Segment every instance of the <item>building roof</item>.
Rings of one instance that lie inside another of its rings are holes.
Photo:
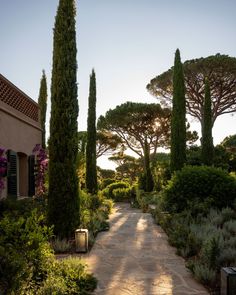
[[[39,121],[39,105],[23,92],[7,79],[4,76],[0,74],[0,100],[13,108],[27,116],[33,120],[37,122]]]

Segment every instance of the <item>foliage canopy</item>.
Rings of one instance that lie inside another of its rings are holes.
[[[163,108],[158,104],[149,104],[141,103],[127,102],[118,106],[114,109],[110,109],[105,116],[100,116],[98,120],[98,129],[113,132],[119,136],[123,141],[125,145],[141,157],[144,157],[145,139],[147,140],[150,150],[155,154],[158,147],[165,145],[169,137],[170,129],[170,108]]]
[[[227,56],[227,55],[216,54],[216,55],[185,61],[183,65],[186,91],[186,109],[188,113],[202,122],[203,116],[203,110],[205,91],[205,78],[208,77],[209,81],[212,100],[212,118],[213,124],[218,116],[227,113],[232,113],[236,111],[236,58]],[[167,71],[152,79],[147,86],[148,91],[156,97],[159,101],[165,105],[169,105],[173,94],[173,84],[172,80],[173,72],[173,67]]]

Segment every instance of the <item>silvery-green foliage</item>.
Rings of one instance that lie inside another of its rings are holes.
[[[194,264],[193,268],[193,272],[198,280],[204,284],[210,285],[214,284],[216,277],[216,271],[210,268],[206,265],[202,264],[197,261]]]
[[[207,224],[190,224],[190,229],[191,233],[195,236],[196,242],[200,245],[213,234],[217,234],[218,232],[218,228],[210,223],[205,223]]]
[[[216,227],[220,227],[223,223],[224,222],[222,214],[218,210],[212,209],[211,209],[207,217],[202,220],[204,221],[202,222],[209,223],[216,226]]]
[[[226,240],[227,240],[231,238],[232,234],[223,227],[223,228],[218,229],[218,230],[222,235],[225,241]]]
[[[200,260],[211,268],[214,269],[218,269],[219,265],[218,264],[218,258],[220,254],[224,247],[224,240],[221,233],[219,232],[209,236],[204,242],[200,253]]]
[[[187,258],[191,256],[192,252],[192,250],[189,246],[188,244],[185,248],[182,248],[178,250],[180,251],[176,252],[182,256],[182,257]]]
[[[223,248],[225,249],[221,249],[220,254],[217,260],[218,260],[218,264],[222,267],[230,266],[234,266],[236,262],[236,248]]]
[[[53,248],[56,253],[63,253],[68,252],[71,248],[71,244],[67,241],[69,240],[63,239],[56,238],[56,239],[52,241],[52,244],[51,242]]]
[[[223,219],[224,222],[226,222],[232,219],[236,220],[236,215],[235,211],[228,207],[224,208],[223,208],[221,212]]]
[[[224,246],[226,249],[229,248],[235,248],[236,250],[236,236],[231,236],[230,238],[224,241]]]
[[[223,228],[224,229],[230,233],[231,235],[235,236],[236,234],[236,220],[230,220],[226,222],[225,221]]]

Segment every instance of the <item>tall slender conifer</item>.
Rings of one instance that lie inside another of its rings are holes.
[[[47,84],[45,72],[43,69],[42,77],[40,82],[40,86],[38,102],[40,109],[40,120],[42,131],[42,146],[45,150],[46,145],[45,140],[45,125],[46,119],[47,101]]]
[[[177,49],[175,55],[174,69],[173,78],[173,104],[172,108],[171,129],[171,171],[173,172],[179,170],[183,167],[186,160],[186,117],[185,94],[185,90],[183,69],[181,61],[179,48]]]
[[[55,234],[62,238],[71,236],[79,221],[78,177],[76,171],[76,162],[78,150],[77,125],[78,110],[77,91],[77,83],[76,78],[77,68],[76,55],[77,51],[76,46],[75,15],[75,4],[74,0],[60,0],[55,21],[53,47],[53,61],[52,72],[51,95],[51,109],[50,130],[49,153],[49,185],[48,214],[49,222],[54,225],[54,230]]]
[[[90,83],[88,103],[88,107],[87,130],[87,136],[86,157],[86,187],[89,193],[96,193],[97,191],[97,178],[96,155],[96,78],[94,68],[91,75],[90,76]]]
[[[145,190],[146,192],[150,192],[153,191],[154,184],[151,170],[150,163],[150,146],[149,148],[148,144],[146,137],[145,140],[144,144],[145,146],[144,151],[144,155],[145,173]]]

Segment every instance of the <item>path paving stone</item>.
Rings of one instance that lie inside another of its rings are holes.
[[[99,234],[93,247],[90,253],[84,256],[90,271],[94,273],[98,280],[98,286],[94,294],[101,295],[202,295],[209,294],[204,287],[195,281],[191,274],[185,267],[184,260],[175,254],[175,249],[168,244],[166,235],[161,228],[155,224],[150,213],[143,213],[137,209],[130,208],[129,204],[117,204],[115,208],[117,210],[110,216],[110,230]]]

